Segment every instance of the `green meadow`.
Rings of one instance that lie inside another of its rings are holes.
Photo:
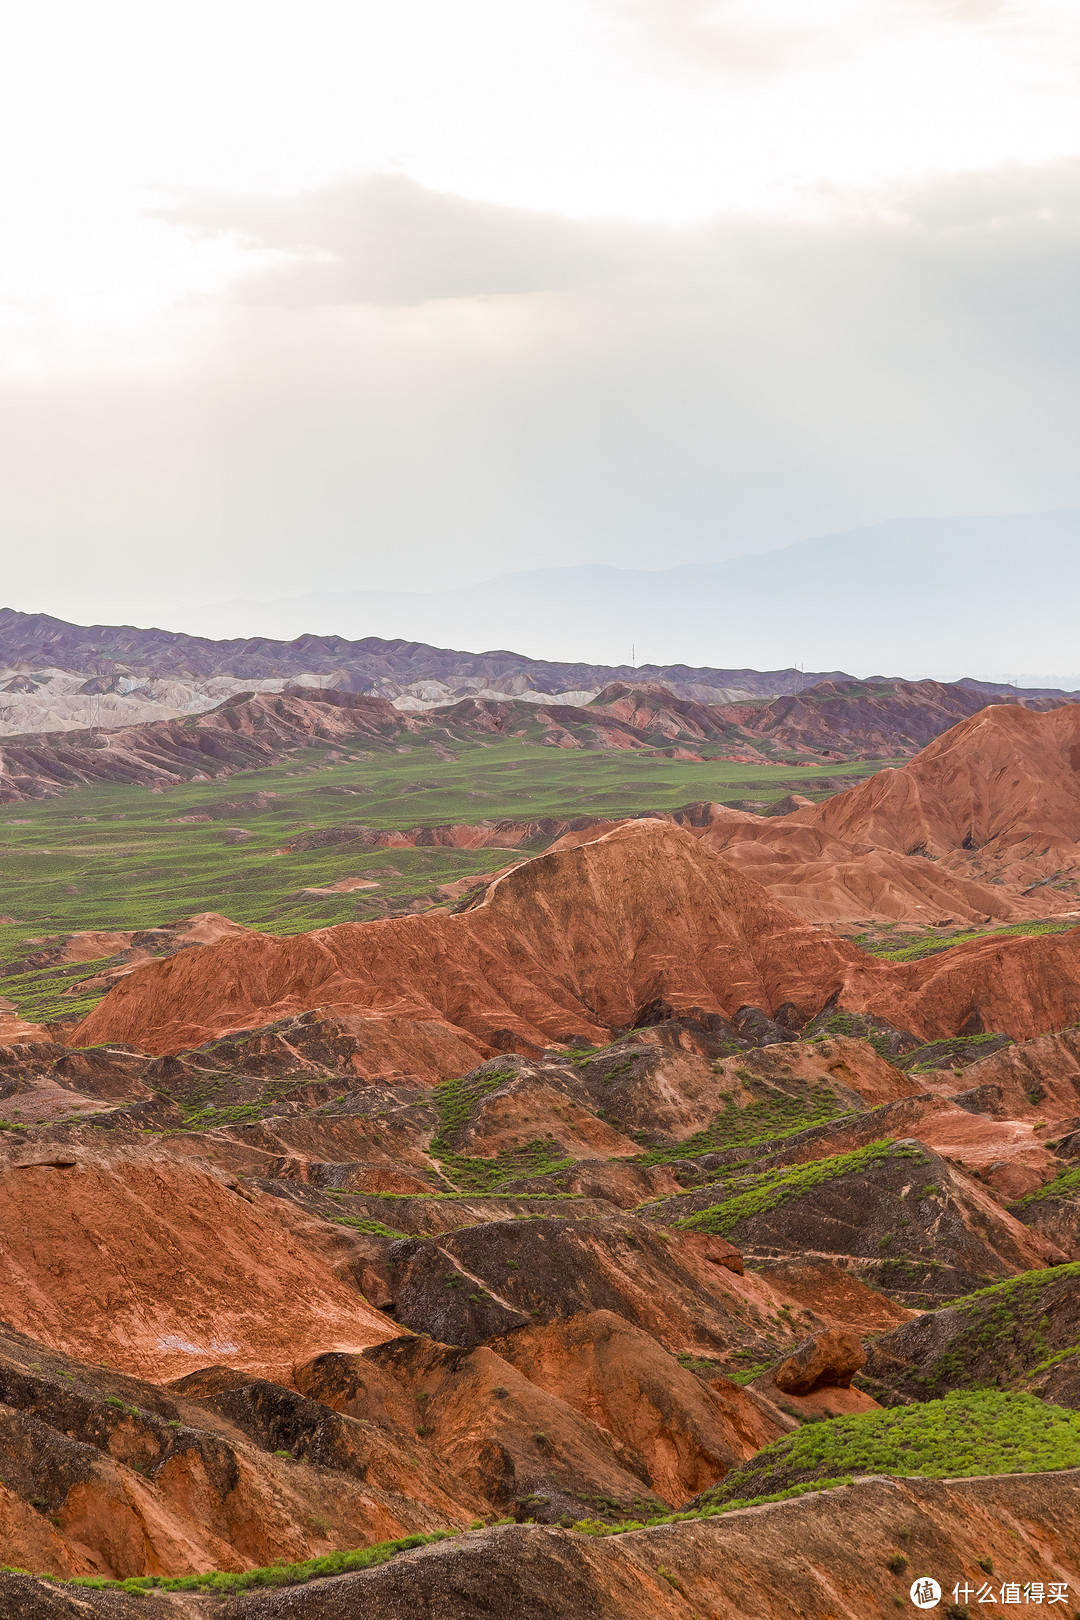
[[[0,987],[0,992],[29,1017],[48,1018],[79,1009],[62,990],[92,970],[86,965],[40,972],[23,968],[22,959],[50,936],[79,930],[151,928],[201,911],[217,911],[253,928],[287,934],[350,920],[364,921],[444,902],[439,886],[498,870],[514,857],[504,850],[382,849],[361,853],[338,846],[285,854],[282,847],[300,834],[353,822],[384,829],[501,819],[623,815],[713,800],[764,808],[792,791],[823,797],[840,778],[862,779],[873,768],[863,764],[808,767],[739,764],[722,760],[682,761],[634,753],[566,750],[515,741],[455,743],[456,758],[442,758],[422,739],[410,747],[345,760],[324,748],[307,749],[280,767],[152,792],[131,784],[78,788],[57,799],[0,807]],[[362,877],[378,887],[319,897],[297,897],[302,888],[325,887],[347,877]],[[275,796],[262,808],[256,795]]]

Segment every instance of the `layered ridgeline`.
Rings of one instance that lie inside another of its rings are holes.
[[[232,691],[224,700],[203,702],[193,689],[135,688],[108,697],[113,709],[99,712],[106,699],[79,692],[51,696],[62,677],[53,674],[34,687],[26,676],[14,677],[0,694],[0,804],[60,795],[79,785],[119,782],[161,789],[187,781],[208,780],[280,764],[312,749],[389,751],[416,744],[438,759],[458,745],[505,738],[560,749],[642,753],[686,760],[727,760],[745,764],[842,764],[908,757],[963,716],[1006,702],[1002,696],[931,682],[831,682],[803,693],[794,716],[790,700],[713,704],[679,696],[664,686],[614,682],[598,691],[571,693],[569,702],[532,693],[525,699],[491,694],[428,702],[271,681],[262,683],[275,691]],[[1054,708],[1059,699],[1012,694],[1014,700],[1033,712]],[[239,682],[218,681],[217,696]]]
[[[587,717],[564,716],[563,729],[600,724],[591,746],[622,747],[626,736],[671,738],[684,732],[692,748],[704,739],[739,738],[754,758],[760,750],[881,759],[909,753],[987,702],[1004,698],[1040,706],[1075,699],[1077,695],[1040,689],[1024,692],[980,681],[853,680],[840,672],[812,673],[792,668],[765,671],[672,665],[619,666],[537,660],[511,651],[461,652],[412,641],[306,635],[289,642],[255,638],[222,641],[133,626],[76,626],[50,617],[1,609],[0,614],[0,735],[29,737],[57,730],[104,732],[196,716],[251,692],[279,693],[292,686],[318,692],[359,693],[388,700],[405,712],[444,710],[471,698],[488,705],[488,730],[529,724],[520,711],[528,703],[589,712]],[[179,738],[159,731],[144,743],[126,738],[127,752],[174,755]],[[78,780],[86,762],[69,759],[56,781]],[[187,754],[200,743],[189,735]],[[702,716],[700,708],[723,711]]]
[[[439,1616],[706,1614],[779,1617],[793,1590],[808,1617],[893,1614],[915,1575],[1076,1588],[1080,1282],[1080,931],[1075,928],[1080,710],[980,709],[901,767],[772,817],[705,802],[687,814],[554,827],[531,834],[455,905],[277,937],[214,915],[83,946],[118,953],[86,1018],[10,1021],[0,1049],[3,1334],[0,1338],[0,1514],[7,1561],[34,1573],[0,1575],[0,1601],[13,1616],[123,1616],[156,1600],[64,1581],[163,1584],[178,1615],[396,1620],[409,1606]],[[923,930],[893,951],[826,925],[864,893],[882,909],[946,904],[968,938]],[[343,818],[308,853],[382,860],[392,833]]]

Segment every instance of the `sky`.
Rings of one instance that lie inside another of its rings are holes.
[[[1080,507],[1077,271],[1080,267],[1080,10],[1072,0],[419,0],[101,1],[39,0],[7,14],[0,60],[0,529],[5,605],[70,617],[194,627],[207,605],[243,601],[233,633],[258,632],[258,603],[311,592],[448,590],[511,571],[592,563],[644,570],[710,562],[889,520]]]

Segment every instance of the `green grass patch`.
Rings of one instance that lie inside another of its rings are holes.
[[[454,1530],[438,1530],[380,1543],[370,1547],[327,1554],[317,1558],[295,1562],[282,1561],[269,1566],[241,1572],[212,1571],[193,1575],[174,1577],[151,1575],[115,1580],[104,1577],[83,1576],[61,1581],[54,1577],[41,1577],[64,1585],[101,1590],[121,1590],[129,1593],[206,1591],[212,1593],[229,1594],[261,1588],[302,1584],[311,1580],[376,1567],[407,1550],[433,1544],[461,1533]]]
[[[1044,920],[1017,923],[996,929],[965,929],[945,935],[932,933],[898,947],[885,940],[859,937],[857,943],[869,953],[896,963],[911,962],[935,955],[971,940],[987,937],[1026,937],[1060,933],[1077,927],[1075,920],[1067,921]]]
[[[549,1139],[536,1139],[515,1149],[505,1151],[494,1157],[470,1157],[449,1153],[438,1155],[442,1172],[465,1193],[475,1195],[495,1195],[506,1184],[524,1178],[543,1176],[571,1169],[576,1161],[565,1154],[560,1145]]]
[[[1053,1180],[1017,1201],[1011,1208],[1022,1209],[1040,1201],[1053,1198],[1072,1199],[1080,1195],[1080,1166],[1075,1166],[1062,1172]]]
[[[803,1097],[776,1092],[742,1108],[729,1096],[709,1126],[678,1143],[651,1150],[633,1162],[650,1165],[696,1157],[707,1152],[747,1147],[792,1136],[811,1127],[853,1115],[854,1111],[839,1101],[830,1086],[811,1087]]]
[[[329,1217],[333,1223],[348,1226],[366,1234],[376,1235],[391,1239],[398,1240],[405,1238],[407,1234],[392,1228],[374,1218],[347,1216],[342,1215]]]
[[[1045,1472],[1080,1467],[1080,1414],[1021,1393],[980,1390],[949,1393],[944,1399],[839,1418],[807,1425],[772,1443],[707,1493],[706,1501],[716,1505],[860,1473],[937,1478]]]
[[[739,1178],[731,1195],[716,1204],[674,1223],[683,1229],[728,1235],[740,1222],[794,1200],[808,1196],[818,1187],[841,1176],[864,1173],[899,1158],[923,1159],[923,1150],[913,1147],[901,1147],[886,1138],[851,1152],[804,1164]]]

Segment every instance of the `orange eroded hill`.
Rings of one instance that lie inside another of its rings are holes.
[[[819,806],[794,812],[791,821],[820,829],[850,845],[934,858],[944,871],[978,879],[1003,880],[1012,887],[1024,887],[1051,876],[1075,874],[1080,868],[1080,707],[1068,705],[1039,714],[1018,705],[996,705],[984,709],[938,738],[901,769],[887,769]],[[1047,888],[1039,895],[1043,910],[1076,903]]]
[[[1074,903],[1054,894],[1048,901],[1044,889],[1029,896],[942,869],[942,864],[930,858],[844,843],[821,827],[800,822],[801,810],[775,820],[732,812],[730,817],[719,817],[701,834],[704,845],[717,851],[807,920],[820,922],[889,921],[929,924],[944,920],[956,923],[976,924],[1029,920]]]
[[[398,1330],[284,1227],[276,1199],[241,1193],[208,1169],[139,1152],[70,1150],[46,1143],[39,1148],[18,1146],[0,1160],[0,1226],[5,1234],[0,1269],[5,1319],[16,1329],[65,1352],[159,1382],[215,1361],[261,1376],[288,1379],[295,1359],[329,1346],[357,1351],[393,1337]]]
[[[733,811],[714,816],[701,838],[808,920],[823,922],[881,921],[966,923],[1011,922],[1073,911],[1080,899],[1080,707],[1068,705],[1040,714],[1020,705],[992,705],[955,726],[900,769],[887,769],[818,805],[805,804],[783,817],[758,817]]]
[[[800,1021],[813,1016],[834,996],[843,1007],[873,1011],[928,1038],[983,1026],[1027,1038],[1080,1019],[1080,953],[1077,935],[977,940],[942,957],[896,967],[866,955],[850,942],[808,924],[684,829],[657,820],[623,824],[574,849],[561,849],[516,867],[489,887],[480,903],[457,916],[438,912],[365,924],[346,924],[288,938],[246,933],[139,967],[118,983],[71,1037],[80,1046],[122,1041],[157,1054],[188,1049],[230,1031],[256,1027],[321,1006],[362,1017],[379,1051],[389,1054],[397,1069],[431,1081],[460,1070],[461,1041],[485,1057],[500,1051],[535,1051],[576,1038],[604,1042],[612,1032],[673,1015],[711,1015],[730,1020],[745,1005],[775,1013],[788,1004]],[[447,1068],[440,1063],[438,1034],[454,1037],[444,1047]]]
[[[607,1040],[612,1030],[648,1021],[657,1006],[729,1017],[748,1004],[773,1010],[790,1002],[807,1018],[851,978],[889,976],[889,971],[846,941],[815,930],[679,826],[643,820],[603,832],[592,842],[527,861],[488,888],[480,905],[457,915],[436,913],[364,924],[345,924],[290,938],[242,935],[138,968],[113,990],[74,1034],[79,1044],[126,1041],[157,1053],[189,1048],[223,1032],[266,1023],[318,1006],[447,1024],[495,1050],[536,1050],[571,1039]]]

